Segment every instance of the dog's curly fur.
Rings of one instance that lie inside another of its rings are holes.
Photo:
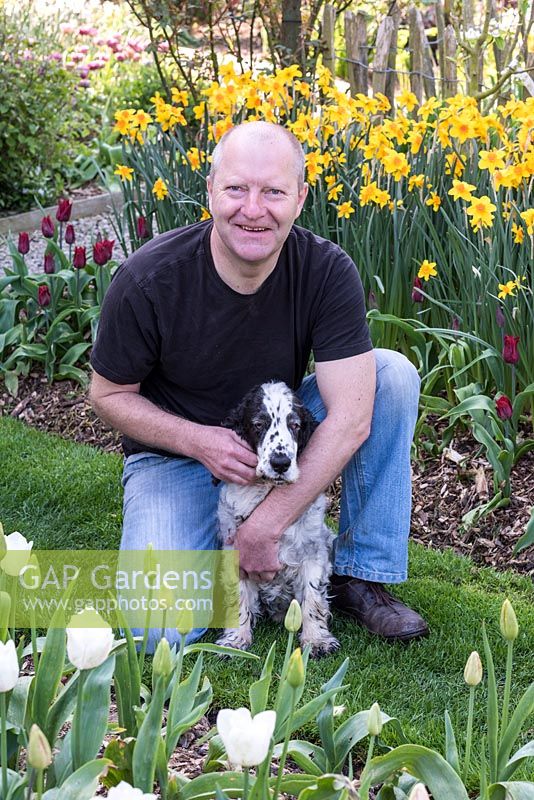
[[[340,645],[328,630],[329,611],[327,593],[331,569],[330,553],[333,537],[324,521],[326,495],[320,495],[305,511],[298,520],[285,531],[280,540],[278,557],[282,568],[271,582],[259,584],[248,578],[240,580],[240,628],[225,630],[217,643],[245,650],[251,645],[253,625],[263,609],[275,620],[283,620],[291,599],[296,598],[302,607],[303,622],[300,637],[302,646],[311,645],[311,656],[319,656],[334,651]],[[233,548],[236,529],[275,486],[296,481],[299,474],[297,459],[307,443],[318,423],[284,382],[270,382],[254,387],[223,423],[225,427],[231,428],[251,446],[258,456],[257,475],[258,481],[250,485],[224,484],[221,490],[218,511],[220,535],[223,547]]]

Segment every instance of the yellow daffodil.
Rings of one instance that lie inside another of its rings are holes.
[[[353,214],[355,210],[352,205],[352,201],[347,201],[341,204],[342,205],[337,206],[338,218],[344,218],[348,219],[352,213]]]
[[[508,296],[515,296],[515,292],[518,288],[515,281],[507,281],[507,283],[498,285],[499,290],[498,297],[500,299],[504,299]]]
[[[409,177],[408,184],[408,189],[410,192],[414,190],[414,188],[420,188],[420,189],[424,188],[425,178],[425,174],[420,174],[418,175],[413,175]]]
[[[455,201],[461,199],[469,202],[472,198],[472,192],[476,190],[476,186],[470,184],[453,178],[453,184],[452,188],[447,193],[452,196]]]
[[[202,213],[200,219],[200,221],[203,221],[211,218],[211,215],[209,211],[204,206],[202,209]]]
[[[527,227],[527,232],[531,237],[534,233],[534,208],[530,208],[520,213],[520,216],[524,221]]]
[[[171,90],[171,96],[173,104],[182,106],[187,108],[189,100],[187,92],[182,90],[178,90],[175,86]]]
[[[134,172],[133,168],[123,165],[117,163],[117,167],[113,173],[120,177],[122,181],[132,181],[132,176]]]
[[[514,223],[513,222],[511,228],[514,238],[514,244],[521,244],[524,240],[524,230],[522,226]]]
[[[152,117],[148,114],[142,110],[138,110],[133,117],[133,122],[141,131],[145,131],[147,127],[152,121]]]
[[[371,202],[373,202],[375,198],[377,190],[377,185],[374,181],[367,184],[363,185],[360,191],[359,198],[360,206],[364,206]]]
[[[327,199],[330,200],[338,201],[340,193],[342,192],[343,188],[342,184],[338,184],[329,189]]]
[[[489,197],[485,195],[479,198],[473,197],[471,199],[471,205],[466,209],[467,213],[471,218],[470,223],[475,230],[479,230],[482,227],[489,227],[493,224],[494,214],[496,210],[496,206],[491,202]]]
[[[401,177],[405,177],[409,174],[410,168],[404,153],[398,152],[393,149],[390,149],[382,160],[385,171],[389,174],[393,175],[395,181],[399,181]]]
[[[441,205],[441,198],[435,192],[431,192],[430,196],[426,199],[425,204],[432,207],[434,212],[438,211]]]
[[[432,277],[437,276],[436,262],[431,262],[426,259],[421,263],[418,273],[418,278],[427,281]]]
[[[155,182],[152,189],[152,193],[155,194],[158,200],[163,200],[169,193],[167,186],[165,182],[162,178],[158,178]]]
[[[418,103],[416,95],[412,92],[407,90],[403,90],[400,94],[397,99],[399,106],[406,108],[410,113]]]
[[[505,161],[506,153],[502,150],[488,150],[490,151],[481,150],[479,153],[479,161],[478,165],[479,169],[487,169],[492,173],[499,169],[503,169],[505,165]]]

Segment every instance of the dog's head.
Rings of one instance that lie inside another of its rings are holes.
[[[295,482],[299,474],[297,459],[318,424],[312,415],[284,382],[270,382],[255,386],[221,424],[225,427],[231,428],[248,443],[258,456],[257,477],[278,484]]]

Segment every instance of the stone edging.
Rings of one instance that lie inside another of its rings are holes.
[[[111,210],[113,205],[121,207],[123,203],[123,197],[120,191],[113,192],[80,199],[73,200],[72,207],[71,219],[78,219],[83,217],[94,216],[105,213]],[[39,229],[42,217],[48,215],[55,219],[56,205],[43,210],[39,209],[16,215],[0,218],[0,235],[4,236],[10,233],[17,233],[23,231],[31,231]]]

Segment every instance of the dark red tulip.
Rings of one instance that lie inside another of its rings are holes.
[[[517,345],[519,341],[519,337],[516,337],[508,335],[504,335],[504,344],[502,354],[503,358],[506,363],[512,364],[516,364],[519,360],[519,355]]]
[[[424,301],[424,297],[419,290],[423,287],[422,281],[417,275],[414,279],[412,291],[412,301],[417,303],[421,303]]]
[[[47,274],[53,274],[55,271],[55,259],[53,253],[47,253],[44,257],[44,272]]]
[[[505,324],[505,318],[502,310],[500,305],[498,304],[497,304],[495,312],[496,321],[498,326],[501,328],[503,328]]]
[[[73,225],[69,223],[66,227],[65,232],[65,240],[66,244],[71,245],[75,242],[75,230]]]
[[[495,402],[498,417],[502,420],[506,420],[511,418],[513,411],[512,405],[510,399],[505,395],[501,395]]]
[[[139,239],[145,239],[149,237],[149,234],[147,225],[146,218],[140,215],[137,220],[137,235]]]
[[[45,238],[53,238],[55,231],[55,227],[53,222],[50,216],[44,216],[41,222],[41,229],[42,233]]]
[[[51,296],[50,291],[47,285],[40,285],[38,288],[38,302],[41,307],[46,307],[50,304],[51,300]]]
[[[18,252],[23,255],[27,254],[29,251],[30,242],[29,241],[29,234],[26,232],[20,232],[18,239]]]
[[[85,267],[86,263],[86,251],[85,247],[75,247],[74,251],[73,262],[73,266],[77,269],[81,269]]]
[[[72,209],[72,202],[67,199],[59,199],[56,214],[56,219],[60,222],[68,222],[70,218]]]
[[[114,240],[111,241],[106,239],[103,239],[94,243],[93,250],[93,258],[96,264],[103,266],[111,259],[114,244]]]
[[[451,326],[453,331],[459,331],[460,326],[458,318],[455,316],[453,316],[452,320],[452,324]]]

